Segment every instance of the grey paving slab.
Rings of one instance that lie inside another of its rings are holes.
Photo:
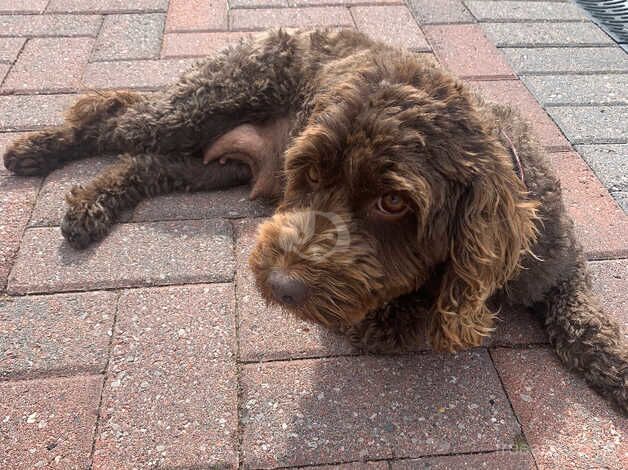
[[[628,106],[553,106],[547,108],[547,112],[554,119],[570,141],[574,144],[589,143],[623,143],[628,142]]]
[[[628,72],[628,55],[618,47],[570,47],[568,48],[504,48],[500,49],[517,73],[522,74],[582,73]]]
[[[0,130],[6,131],[23,130],[32,130],[52,125],[61,124],[63,121],[63,112],[72,104],[76,101],[78,95],[66,94],[56,94],[54,95],[12,95],[0,96]]]
[[[595,75],[560,75],[524,76],[522,79],[527,87],[534,95],[538,101],[544,105],[587,104],[628,104],[628,74],[597,74]]]
[[[465,23],[474,22],[475,20],[461,0],[442,0],[438,1],[430,0],[409,0],[408,3],[412,11],[415,18],[419,24]]]
[[[628,212],[628,144],[610,144],[606,145],[579,145],[575,148],[585,160],[623,209],[624,211]]]
[[[231,226],[228,222],[219,220],[197,221],[117,224],[108,236],[101,242],[81,251],[72,249],[63,239],[58,228],[32,228],[25,231],[17,260],[9,278],[7,291],[12,294],[84,290],[207,282],[230,282],[234,274],[233,240]]]
[[[586,20],[587,18],[583,11],[577,6],[571,3],[567,3],[536,1],[508,1],[475,0],[464,2],[474,16],[481,21],[544,21],[567,20]]]
[[[611,45],[615,43],[606,34],[593,23],[570,22],[556,23],[483,23],[481,27],[492,42],[499,47],[554,46],[582,46]]]
[[[100,27],[102,21],[102,17],[97,15],[0,15],[0,36],[96,36]]]
[[[0,297],[0,378],[44,373],[54,371],[65,373],[88,372],[102,372],[106,364],[111,330],[113,326],[117,294],[110,292],[89,292],[91,293],[12,297]]]
[[[130,14],[128,15],[110,15],[106,16],[92,56],[92,60],[125,59],[144,59],[157,58],[160,52],[162,35],[164,30],[165,14]]]

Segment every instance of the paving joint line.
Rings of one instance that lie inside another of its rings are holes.
[[[108,377],[108,369],[113,350],[113,346],[120,304],[121,294],[119,291],[115,300],[115,307],[113,319],[110,331],[111,332],[107,351],[107,357],[103,369],[101,389],[97,411],[96,420],[93,433],[92,446],[90,451],[88,468],[91,470],[93,467],[93,458],[94,458],[100,425],[102,410],[104,393]]]
[[[519,417],[516,412],[512,403],[512,401],[505,386],[501,375],[495,363],[492,352],[489,348],[487,351],[490,361],[497,376],[503,392],[509,404],[512,413],[519,427],[520,434],[524,439],[527,445],[535,465],[538,470],[538,464],[536,458],[533,452],[531,452],[531,447],[527,436],[526,435]]]

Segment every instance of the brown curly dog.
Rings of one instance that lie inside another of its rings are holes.
[[[476,346],[493,331],[493,306],[523,305],[543,311],[549,337],[566,366],[581,371],[592,386],[615,401],[623,412],[628,411],[627,347],[616,324],[605,316],[592,296],[584,258],[562,203],[559,184],[525,122],[508,108],[485,103],[455,78],[410,53],[391,48],[352,31],[275,31],[243,42],[195,66],[170,88],[152,96],[122,92],[83,97],[70,111],[63,126],[31,134],[15,143],[4,156],[5,167],[21,175],[44,174],[70,160],[106,153],[126,154],[87,186],[74,188],[67,199],[69,208],[61,227],[68,242],[79,249],[104,236],[121,212],[143,198],[170,191],[213,189],[252,181],[252,195],[278,199],[277,213],[262,225],[250,262],[264,298],[282,305],[300,317],[346,331],[358,346],[373,351],[391,351],[413,347],[423,324],[435,349],[453,350]]]

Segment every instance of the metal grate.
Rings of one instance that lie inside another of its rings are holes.
[[[575,0],[592,18],[594,22],[604,30],[610,36],[628,53],[628,0]]]

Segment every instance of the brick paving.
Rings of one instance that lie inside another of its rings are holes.
[[[63,195],[73,184],[83,183],[112,160],[100,157],[76,162],[43,178],[17,178],[0,168],[0,468],[265,468],[299,466],[348,469],[536,469],[625,468],[628,464],[627,421],[557,362],[539,322],[530,312],[503,311],[495,336],[485,347],[455,355],[437,354],[421,344],[413,354],[383,357],[359,355],[340,337],[265,305],[245,264],[257,224],[273,207],[248,200],[243,187],[209,194],[172,195],[145,202],[128,214],[107,239],[84,252],[73,251],[62,242],[58,226],[64,210]],[[590,261],[594,288],[605,310],[628,328],[628,183],[626,122],[628,57],[573,4],[565,1],[397,0],[0,0],[0,152],[22,132],[60,123],[63,111],[84,88],[156,90],[172,81],[196,60],[254,31],[277,26],[346,26],[412,49],[456,72],[489,99],[511,104],[532,122],[562,181],[567,206]]]

